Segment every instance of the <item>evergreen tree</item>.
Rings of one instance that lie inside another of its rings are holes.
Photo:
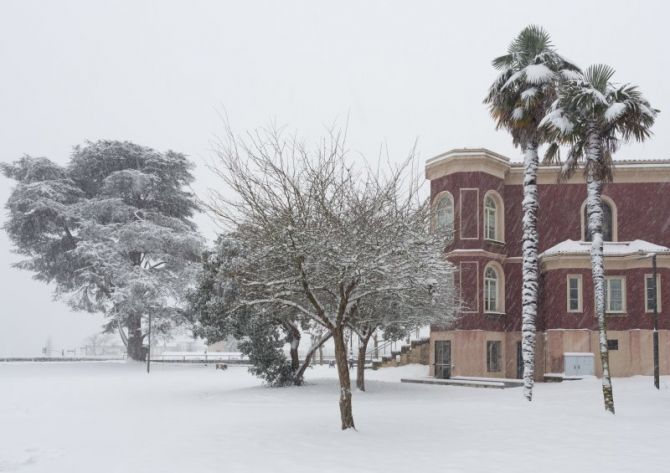
[[[244,307],[240,305],[243,297],[252,297],[253,288],[244,288],[239,279],[243,271],[251,262],[246,259],[247,254],[243,244],[232,235],[218,237],[214,251],[206,253],[203,258],[202,268],[197,278],[196,287],[188,293],[189,309],[195,333],[212,343],[232,337],[239,341],[238,348],[244,355],[248,356],[251,364],[250,372],[273,386],[300,385],[303,381],[304,373],[315,350],[326,341],[328,337],[318,337],[319,345],[313,346],[307,359],[301,362],[298,353],[301,337],[301,329],[307,329],[306,324],[302,323],[298,314],[280,305],[274,307],[260,306]],[[290,359],[286,357],[284,349],[285,345],[289,346]]]
[[[191,165],[184,155],[170,151],[162,153],[129,142],[99,141],[75,147],[67,166],[62,167],[44,158],[24,157],[13,163],[1,165],[2,173],[18,182],[7,203],[9,215],[5,228],[17,252],[26,258],[15,266],[34,273],[35,279],[54,284],[56,295],[76,310],[103,313],[107,319],[106,331],[118,330],[132,359],[139,360],[145,358],[143,319],[152,316],[154,333],[164,333],[184,320],[181,303],[184,289],[189,285],[201,251],[201,241],[190,218],[197,208],[194,196],[185,189],[192,180]]]

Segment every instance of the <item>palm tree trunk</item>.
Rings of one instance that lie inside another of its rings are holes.
[[[539,204],[537,185],[538,147],[536,143],[529,143],[524,150],[523,211],[522,261],[523,259],[522,280],[522,355],[524,368],[523,373],[524,386],[523,393],[527,400],[531,402],[535,371],[535,347],[538,292],[538,249],[537,212]]]
[[[603,221],[602,198],[602,182],[593,176],[593,166],[590,166],[587,176],[587,205],[588,225],[592,240],[591,251],[592,275],[595,298],[595,306],[599,329],[599,348],[602,367],[602,385],[605,409],[611,413],[615,414],[612,385],[609,368],[609,356],[607,344],[607,335],[605,305],[605,286],[602,227]],[[588,151],[590,160],[597,160],[600,148],[593,138]]]

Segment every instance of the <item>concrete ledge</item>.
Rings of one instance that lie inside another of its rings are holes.
[[[500,389],[504,389],[510,387],[517,387],[522,385],[523,383],[502,381],[496,381],[488,379],[476,379],[470,378],[466,379],[460,378],[441,379],[428,377],[423,378],[402,378],[401,383],[411,383],[455,386],[481,388]]]
[[[580,380],[584,378],[577,376],[565,376],[564,373],[546,373],[544,376],[544,382],[558,382],[569,381]]]
[[[473,381],[482,382],[503,383],[507,387],[519,387],[523,386],[523,380],[519,379],[511,378],[497,378],[481,377],[459,376],[453,376],[449,379],[456,380]]]

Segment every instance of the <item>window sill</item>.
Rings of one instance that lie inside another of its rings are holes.
[[[504,316],[507,314],[504,312],[500,312],[484,311],[484,315],[495,316]]]
[[[583,310],[568,310],[567,313],[570,314],[583,314]]]
[[[496,244],[502,246],[506,245],[504,241],[496,240],[492,239],[484,238],[484,241],[489,243]]]

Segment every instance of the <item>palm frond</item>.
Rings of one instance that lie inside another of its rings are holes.
[[[602,94],[606,94],[611,79],[616,71],[613,68],[604,64],[596,64],[588,67],[584,72],[584,77],[594,88]]]
[[[549,33],[540,26],[538,25],[530,25],[525,27],[510,45],[508,52],[510,54],[520,54],[526,57],[532,56],[536,56],[546,50],[553,50],[553,47]]]
[[[559,180],[564,181],[570,178],[579,167],[579,163],[583,160],[584,152],[584,144],[582,140],[574,142],[569,150],[567,157],[561,168]]]
[[[550,144],[545,152],[543,159],[543,164],[548,165],[561,165],[560,149],[560,145],[555,142]]]
[[[577,67],[573,65],[574,69],[568,68],[563,68],[559,71],[559,75],[562,80],[567,81],[575,81],[582,80],[583,76],[581,72]]]
[[[565,136],[570,134],[574,128],[574,124],[566,114],[562,108],[555,108],[548,113],[541,121],[539,125],[540,128],[545,127],[555,130],[559,135]]]
[[[651,107],[651,106],[636,86],[627,84],[612,91],[611,96],[613,103],[608,109],[604,116],[604,120],[607,125],[610,133],[618,133],[623,141],[629,141],[632,139],[638,141],[643,141],[651,136],[651,128],[655,122],[657,116],[660,111]]]
[[[506,68],[509,68],[513,65],[514,55],[510,54],[505,54],[507,55],[500,56],[496,58],[492,61],[493,66],[497,69],[502,70]]]
[[[552,70],[545,64],[530,64],[523,69],[524,77],[525,81],[529,84],[533,84],[534,85],[550,83],[554,80],[556,73]]]

